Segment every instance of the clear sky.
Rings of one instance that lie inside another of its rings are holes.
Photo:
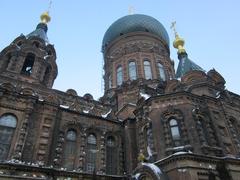
[[[226,88],[240,95],[240,0],[184,0],[180,1],[174,0],[68,0],[53,0],[52,6],[50,12],[52,19],[48,26],[48,37],[51,44],[54,44],[57,54],[58,76],[54,84],[54,88],[64,91],[71,88],[76,90],[81,97],[86,93],[91,93],[96,100],[103,95],[103,85],[102,74],[103,60],[101,52],[101,43],[105,32],[110,25],[119,18],[128,14],[128,7],[133,5],[135,13],[150,15],[160,21],[165,27],[170,37],[171,43],[174,39],[173,33],[170,27],[172,21],[177,21],[177,30],[180,36],[184,38],[186,42],[185,47],[191,59],[207,71],[214,67],[226,80]],[[25,35],[34,30],[39,21],[40,14],[48,8],[49,0],[0,0],[0,16],[2,20],[0,28],[0,50],[6,47],[17,37],[22,33]],[[177,68],[178,60],[176,54],[176,50],[171,47],[171,57],[175,62],[175,69]]]

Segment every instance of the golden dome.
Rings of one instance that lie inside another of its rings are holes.
[[[178,53],[185,53],[186,52],[183,46],[184,46],[185,42],[184,39],[180,38],[177,34],[175,37],[175,39],[173,43],[174,48],[178,49]]]
[[[50,17],[48,12],[44,12],[40,17],[42,23],[47,24],[51,19],[51,17]]]

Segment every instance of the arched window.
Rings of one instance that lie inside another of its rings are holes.
[[[106,147],[107,145],[106,150],[106,173],[109,174],[114,175],[112,174],[117,174],[117,166],[118,166],[117,162],[116,145],[116,141],[114,137],[112,136],[110,136],[107,138]]]
[[[164,81],[166,81],[166,78],[164,69],[162,64],[160,63],[158,63],[159,76],[161,76],[159,78]]]
[[[136,62],[132,60],[129,62],[129,68],[128,66],[129,72],[129,79],[132,80],[136,80],[137,79],[137,75]]]
[[[96,161],[97,145],[96,136],[94,134],[90,134],[87,138],[87,151],[86,164],[86,168],[87,172],[93,172],[95,170],[96,166]]]
[[[0,121],[0,160],[4,160],[7,159],[9,152],[9,151],[11,144],[12,138],[17,124],[17,120],[15,116],[11,115],[7,114],[9,115],[5,115],[1,116]]]
[[[117,69],[117,85],[121,85],[123,81],[123,75],[122,66],[119,66]]]
[[[150,61],[146,59],[145,61],[144,59],[144,69],[145,79],[152,79],[152,73]]]
[[[177,120],[173,119],[172,118],[169,122],[170,129],[173,142],[174,147],[175,146],[177,146],[181,145],[181,139],[179,127]]]
[[[67,132],[66,137],[66,141],[64,153],[64,167],[68,169],[68,170],[72,170],[74,167],[74,163],[76,156],[76,149],[77,145],[76,147],[77,134],[75,130],[70,130],[68,131]]]
[[[25,59],[21,72],[22,74],[30,76],[32,74],[32,70],[35,59],[35,55],[31,53],[28,53]]]

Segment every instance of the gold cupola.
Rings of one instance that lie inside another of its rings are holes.
[[[49,16],[49,12],[47,11],[48,12],[44,12],[40,17],[42,23],[47,24],[49,21],[50,23],[51,17]]]
[[[185,42],[184,39],[179,36],[177,32],[175,27],[176,23],[177,22],[173,22],[171,27],[173,30],[175,35],[175,39],[173,43],[173,47],[177,49],[178,49],[178,54],[185,53],[186,53],[186,51],[184,47]]]

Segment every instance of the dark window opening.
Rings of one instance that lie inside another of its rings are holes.
[[[39,42],[35,42],[37,41],[33,42],[33,45],[38,48],[39,48],[40,45]]]
[[[21,74],[24,74],[30,76],[32,74],[32,70],[35,58],[35,55],[31,54],[28,54],[23,65],[21,72]]]
[[[21,46],[22,44],[21,40],[20,42],[17,43],[17,46]]]
[[[50,51],[47,52],[48,55],[52,55],[52,52]]]

